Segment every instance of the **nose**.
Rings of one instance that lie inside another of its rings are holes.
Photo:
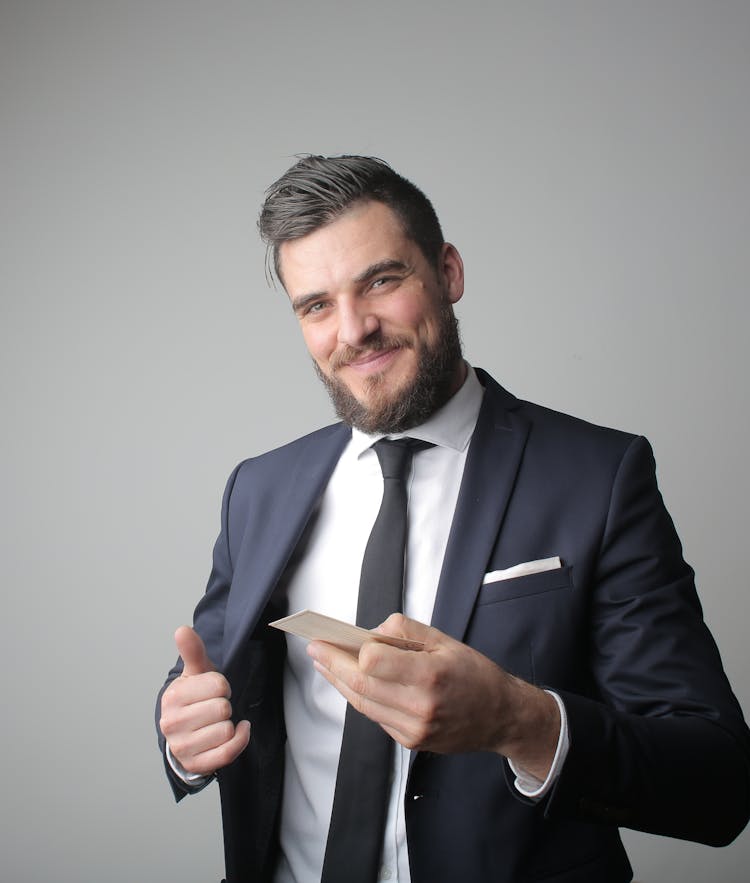
[[[340,305],[337,339],[339,344],[354,347],[361,347],[379,328],[379,321],[366,304],[360,300]]]

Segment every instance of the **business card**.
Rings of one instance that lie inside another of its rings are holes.
[[[325,615],[308,610],[304,610],[267,624],[271,626],[309,640],[320,640],[334,645],[356,656],[362,645],[368,641],[383,643],[403,650],[420,651],[425,645],[421,642],[386,635],[365,629]]]

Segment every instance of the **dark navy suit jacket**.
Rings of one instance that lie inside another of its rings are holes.
[[[692,575],[657,487],[651,450],[645,439],[593,425],[514,398],[478,369],[486,393],[469,452],[439,584],[432,625],[474,647],[517,676],[557,691],[566,703],[571,750],[553,792],[536,804],[519,796],[505,761],[489,753],[446,755],[417,752],[410,771],[405,808],[412,883],[554,881],[558,883],[619,883],[632,877],[616,828],[621,826],[718,845],[731,841],[745,825],[750,811],[750,734],[723,672],[718,650],[703,622]],[[235,718],[252,721],[249,749],[219,774],[228,883],[269,879],[276,856],[284,748],[281,678],[285,653],[284,636],[265,624],[288,611],[277,585],[294,553],[303,553],[307,527],[350,432],[339,423],[239,465],[231,476],[223,499],[222,524],[206,594],[196,609],[195,624],[211,657],[231,683]],[[561,556],[564,568],[482,586],[484,573],[551,556]],[[190,791],[168,770],[177,798]],[[168,680],[181,672],[179,660]]]

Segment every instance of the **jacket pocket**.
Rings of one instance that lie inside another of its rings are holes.
[[[477,597],[477,606],[492,604],[503,601],[530,596],[542,593],[559,590],[571,587],[571,566],[564,567],[509,579],[486,583],[481,589]]]

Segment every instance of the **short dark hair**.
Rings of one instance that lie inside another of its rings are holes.
[[[258,224],[260,234],[267,247],[267,262],[272,256],[273,268],[280,281],[279,249],[282,243],[300,238],[331,222],[357,202],[376,201],[384,203],[397,215],[407,236],[416,243],[429,263],[437,268],[444,239],[438,218],[430,201],[414,184],[394,171],[385,161],[374,157],[347,155],[332,157],[304,155],[267,189]]]

